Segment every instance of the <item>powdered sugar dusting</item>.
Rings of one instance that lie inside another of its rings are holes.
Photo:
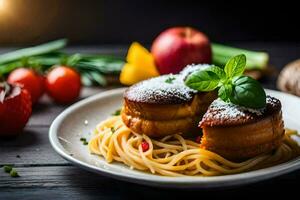
[[[192,65],[188,65],[180,72],[180,76],[181,74],[184,78],[186,77],[190,74],[196,71],[205,69],[211,66],[212,65],[206,64],[196,64],[198,65],[193,64]]]
[[[178,74],[174,75],[173,74],[165,75],[146,80],[132,86],[127,90],[124,95],[127,99],[132,101],[150,103],[161,104],[184,103],[188,101],[192,100],[193,96],[199,92],[186,86],[184,83],[185,78],[191,73],[198,70],[207,68],[209,65],[203,64],[205,65],[199,64],[197,65],[189,65],[182,71]]]
[[[212,102],[207,111],[200,122],[200,126],[206,126],[229,125],[236,125],[240,124],[249,123],[256,120],[264,117],[275,112],[279,112],[281,109],[281,104],[279,100],[273,97],[267,96],[266,102],[267,104],[265,108],[260,109],[256,109],[248,108],[230,103],[225,102],[219,98]]]
[[[246,113],[250,113],[254,114],[258,116],[262,115],[264,111],[264,107],[263,109],[256,109],[248,108],[230,103],[225,102],[219,98],[212,102],[212,103],[210,106],[210,108],[214,110],[218,110],[218,111],[214,117],[217,118],[222,118],[226,117],[233,118],[242,117],[246,116]]]
[[[130,100],[139,102],[156,103],[162,104],[169,103],[182,103],[188,101],[190,101],[197,92],[196,90],[191,89],[185,85],[183,80],[185,76],[179,75],[181,74],[175,75],[169,74],[171,75],[165,75],[150,79],[139,83],[129,88],[125,93],[125,97]]]

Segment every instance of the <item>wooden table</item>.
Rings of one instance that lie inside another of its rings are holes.
[[[199,191],[190,191],[154,188],[116,180],[88,172],[73,166],[58,155],[51,147],[48,138],[48,130],[51,123],[58,114],[68,106],[54,105],[45,95],[39,105],[36,105],[32,116],[22,135],[14,139],[8,140],[0,139],[0,167],[6,164],[14,164],[20,175],[18,178],[13,178],[1,170],[0,173],[0,199],[59,199],[97,199],[101,198],[114,199],[126,198],[131,199],[139,198],[144,199],[165,198],[186,198],[196,195],[200,198],[207,197],[235,197],[252,198],[257,197],[259,193],[263,192],[266,194],[270,193],[280,196],[289,196],[299,191],[290,189],[300,184],[300,171],[294,172],[274,179],[236,188],[225,188],[217,190]],[[270,53],[272,64],[278,69],[288,62],[300,56],[300,45],[288,44],[238,43],[237,46],[246,47],[252,49],[265,50]],[[90,47],[74,47],[67,50],[71,52],[94,52],[121,55],[125,55],[125,48],[120,46]],[[81,99],[111,88],[102,88],[83,88]],[[275,89],[275,77],[269,77],[261,80],[265,87]],[[0,53],[6,51],[8,49],[0,49]]]

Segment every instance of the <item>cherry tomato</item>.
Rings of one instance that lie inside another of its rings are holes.
[[[36,103],[43,94],[44,92],[44,77],[35,72],[34,70],[26,68],[20,68],[16,69],[9,74],[7,81],[8,82],[12,84],[18,84],[20,85],[28,91],[31,96],[32,104]]]
[[[64,104],[73,102],[79,96],[81,88],[81,81],[80,76],[75,70],[70,68],[66,66],[56,66],[47,74],[46,81],[46,89],[49,96],[53,98],[56,102]]]

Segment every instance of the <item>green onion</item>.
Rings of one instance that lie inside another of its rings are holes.
[[[67,40],[65,39],[61,39],[59,40],[58,40],[47,43],[32,47],[26,48],[25,48],[11,52],[4,54],[0,55],[0,64],[2,64],[17,60],[17,59],[21,59],[25,57],[27,57],[45,54],[51,52],[59,50],[65,47],[67,43]]]
[[[92,86],[93,84],[93,83],[92,79],[88,73],[83,73],[82,71],[81,76],[81,81],[83,85],[88,86]]]
[[[231,47],[219,44],[213,43],[212,46],[213,60],[213,64],[217,65],[218,66],[224,66],[226,63],[230,58],[239,54],[244,54],[247,58],[246,69],[250,70],[255,69],[263,70],[264,69],[268,66],[269,59],[269,55],[267,53],[263,52],[252,51],[233,47]]]
[[[101,85],[103,86],[107,84],[106,80],[105,75],[115,75],[119,74],[124,64],[123,60],[117,57],[99,55],[77,54],[71,54],[71,55],[59,52],[51,52],[43,55],[33,56],[17,60],[4,64],[0,64],[0,76],[4,76],[9,74],[10,72],[19,67],[28,67],[38,70],[36,71],[46,72],[50,68],[55,65],[66,65],[75,69],[81,74],[81,78],[82,82],[85,86],[97,85]]]
[[[107,83],[107,82],[104,76],[99,73],[95,72],[90,72],[91,76],[94,81],[100,85],[106,85]]]

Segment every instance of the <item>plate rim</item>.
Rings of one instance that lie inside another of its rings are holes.
[[[274,166],[257,170],[236,174],[209,177],[197,176],[171,177],[156,175],[151,176],[151,178],[142,176],[135,176],[128,174],[111,170],[90,164],[75,158],[65,152],[63,147],[59,141],[58,136],[58,130],[64,119],[75,110],[85,105],[109,96],[123,93],[126,87],[108,90],[91,96],[75,103],[67,108],[57,116],[50,126],[48,135],[50,143],[53,149],[63,158],[79,167],[92,172],[117,179],[125,181],[147,185],[163,187],[182,188],[206,188],[229,187],[239,185],[244,185],[276,177],[296,170],[300,168],[300,157],[294,159],[288,162]],[[286,93],[274,90],[265,89],[267,93],[269,92],[287,95],[300,101],[299,97]]]

